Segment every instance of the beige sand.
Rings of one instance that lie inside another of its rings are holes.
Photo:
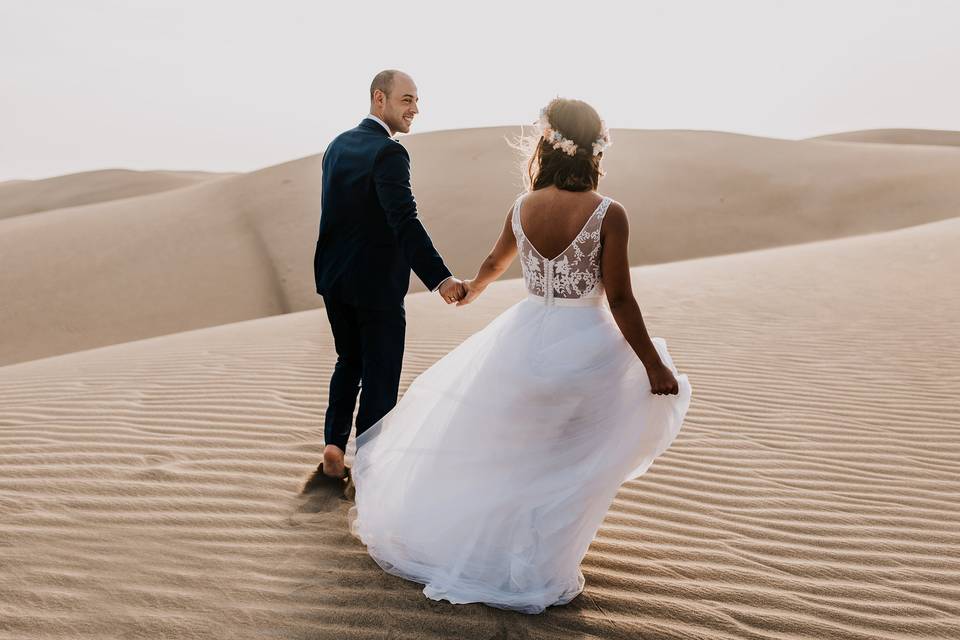
[[[346,531],[346,504],[319,493],[297,498],[299,488],[319,459],[326,383],[334,358],[323,311],[313,310],[164,337],[0,368],[0,638],[525,638],[922,639],[960,637],[960,468],[960,305],[955,278],[960,269],[960,217],[897,231],[634,269],[635,286],[652,333],[666,338],[680,368],[690,374],[695,400],[678,442],[644,476],[623,486],[583,563],[587,591],[569,605],[534,618],[475,605],[456,607],[426,600],[416,585],[383,573]],[[411,295],[408,306],[409,342],[403,385],[523,294],[520,281],[497,283],[471,308],[446,307],[432,294]]]
[[[4,298],[0,311],[0,365],[158,335],[318,307],[310,272],[319,215],[320,157],[312,156],[252,173],[206,181],[174,190],[0,220],[0,289]],[[957,215],[960,198],[955,176],[960,175],[960,155],[952,148],[776,140],[712,132],[617,130],[607,160],[608,175],[601,189],[628,207],[632,223],[631,260],[636,266],[897,228]],[[520,189],[515,156],[503,140],[520,128],[493,128],[420,134],[403,138],[413,157],[415,190],[424,220],[455,273],[471,277],[495,239],[508,207]],[[518,276],[516,264],[507,275]]]
[[[231,174],[216,174],[200,172],[107,170],[100,170],[31,181],[23,180],[0,182],[0,219],[29,213],[102,202],[154,193],[182,187]]]

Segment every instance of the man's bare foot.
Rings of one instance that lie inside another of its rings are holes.
[[[325,475],[336,478],[340,478],[345,475],[344,453],[340,448],[335,445],[327,445],[324,450],[323,455],[323,471]]]

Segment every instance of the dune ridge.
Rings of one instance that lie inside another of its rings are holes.
[[[233,174],[221,174],[193,171],[138,171],[115,169],[108,169],[73,174],[38,180],[20,180],[0,182],[0,219],[50,210],[103,202],[166,191]]]
[[[960,435],[960,303],[952,283],[959,268],[960,217],[894,231],[633,268],[634,286],[652,334],[665,337],[680,369],[690,375],[695,402],[677,442],[644,476],[623,486],[583,563],[587,590],[570,605],[533,617],[472,605],[459,607],[425,600],[417,586],[382,572],[344,528],[347,504],[297,492],[320,457],[326,381],[335,358],[323,311],[302,311],[0,367],[0,587],[0,637],[88,638],[115,635],[179,637],[648,638],[892,640],[960,637],[960,513],[956,508]],[[493,284],[478,302],[464,309],[446,307],[431,294],[414,294],[408,300],[408,344],[402,389],[421,371],[524,294],[521,281]]]
[[[8,364],[116,343],[318,307],[310,272],[320,208],[320,156],[311,156],[247,174],[228,176],[141,196],[0,219],[1,292],[0,321],[8,338],[0,343],[0,364]],[[786,141],[712,132],[615,130],[600,190],[622,201],[631,215],[630,257],[635,266],[888,230],[955,216],[960,202],[954,176],[960,175],[960,156],[951,148],[846,144],[818,141]],[[471,277],[498,235],[505,214],[521,188],[514,154],[504,140],[520,128],[495,128],[427,133],[402,138],[413,158],[413,184],[424,221],[455,274]],[[507,276],[520,275],[515,264]],[[423,290],[415,278],[411,290]]]
[[[960,146],[960,132],[944,130],[912,129],[870,129],[837,133],[814,137],[809,140],[874,143],[910,145],[949,146],[956,147]]]

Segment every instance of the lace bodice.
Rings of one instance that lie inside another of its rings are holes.
[[[601,225],[611,199],[605,196],[587,220],[573,241],[556,257],[548,260],[536,249],[526,236],[521,225],[520,210],[524,197],[520,196],[514,204],[512,216],[512,228],[517,241],[523,276],[528,292],[543,299],[546,305],[555,304],[557,300],[579,300],[601,298],[603,293],[600,266],[601,243],[600,238]]]

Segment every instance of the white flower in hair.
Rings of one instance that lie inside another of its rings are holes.
[[[565,137],[558,131],[551,127],[546,112],[546,108],[542,108],[540,113],[540,117],[536,123],[541,132],[542,137],[555,149],[559,149],[571,156],[575,155],[578,147],[575,142]]]
[[[612,144],[610,137],[609,131],[603,121],[601,121],[601,134],[599,138],[592,143],[593,155],[595,156],[603,152],[607,148],[613,145]]]

